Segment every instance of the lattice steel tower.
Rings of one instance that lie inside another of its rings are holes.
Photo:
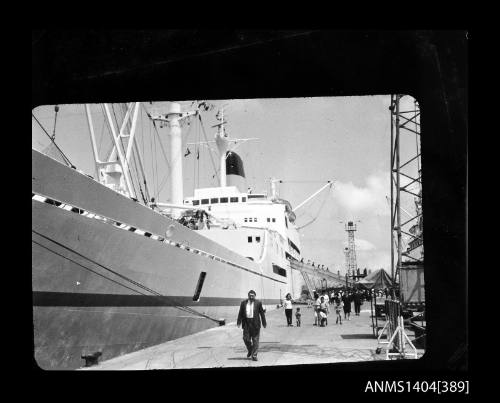
[[[401,99],[405,96],[400,94],[391,95],[390,115],[391,119],[391,249],[391,276],[394,281],[399,281],[399,273],[404,258],[416,262],[423,262],[422,191],[420,138],[420,110],[418,102],[410,97],[404,100],[405,107],[403,111]]]
[[[349,250],[347,247],[344,249],[345,261],[345,266],[346,274],[349,274]]]
[[[348,249],[347,253],[348,263],[347,272],[350,278],[355,275],[357,267],[356,256],[355,242],[354,237],[354,232],[357,230],[355,222],[350,221],[345,225],[345,229],[348,234]]]

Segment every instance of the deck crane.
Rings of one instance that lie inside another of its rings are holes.
[[[296,207],[292,209],[293,214],[294,213],[310,201],[319,194],[325,189],[333,187],[333,181],[328,180],[323,186],[310,196],[300,203]],[[271,189],[273,198],[278,198],[278,193],[276,183],[314,183],[318,182],[322,183],[322,181],[286,181],[273,178],[270,179],[271,185]],[[319,212],[311,221],[300,227],[298,227],[299,230],[313,223],[318,218]],[[320,208],[320,211],[323,206],[323,204]]]

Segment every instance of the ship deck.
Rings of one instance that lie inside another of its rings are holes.
[[[287,327],[283,308],[269,311],[266,316],[268,323],[267,328],[261,330],[258,362],[246,358],[246,350],[242,338],[242,330],[233,322],[221,327],[217,327],[142,350],[104,361],[95,366],[82,369],[87,370],[128,370],[210,368],[272,366],[385,360],[385,344],[379,344],[373,334],[370,308],[365,303],[359,317],[352,314],[350,321],[343,321],[341,325],[335,324],[335,312],[330,313],[328,326],[324,327],[313,326],[313,309],[301,305],[302,317],[302,327],[295,327],[295,318],[293,327]],[[375,353],[378,347],[382,348],[380,354]],[[423,354],[423,350],[419,350],[419,357]],[[379,326],[384,323],[379,320]]]

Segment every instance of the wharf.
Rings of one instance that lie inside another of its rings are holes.
[[[350,321],[342,321],[343,325],[335,324],[335,313],[330,313],[328,326],[324,327],[313,326],[314,321],[312,309],[301,305],[302,317],[302,327],[295,327],[295,318],[293,327],[287,327],[283,309],[273,309],[268,311],[266,315],[268,326],[261,330],[258,358],[256,362],[245,357],[247,352],[242,339],[242,331],[233,321],[225,326],[210,329],[102,362],[95,366],[82,369],[89,370],[125,370],[245,367],[291,365],[364,361],[383,360],[385,356],[383,352],[377,355],[375,351],[379,346],[372,333],[370,309],[361,310],[360,316],[352,315]]]

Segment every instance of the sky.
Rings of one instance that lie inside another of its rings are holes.
[[[255,192],[270,191],[269,179],[273,177],[284,181],[279,186],[280,197],[289,200],[293,208],[323,186],[328,180],[333,181],[333,188],[324,191],[297,211],[297,223],[299,227],[313,221],[301,230],[301,250],[304,257],[335,271],[345,272],[344,249],[347,245],[347,234],[344,227],[346,221],[356,221],[357,229],[355,235],[358,267],[373,270],[383,268],[390,272],[391,231],[390,225],[390,157],[390,95],[380,96],[229,100],[206,100],[215,108],[202,113],[203,127],[196,119],[183,126],[184,152],[189,148],[190,154],[183,158],[184,196],[192,196],[194,187],[218,186],[210,154],[217,167],[218,155],[207,147],[186,144],[214,139],[217,109],[224,107],[227,132],[231,138],[259,138],[240,144],[236,150],[243,160],[247,184]],[[157,200],[167,202],[169,197],[169,141],[167,128],[158,128],[156,133],[147,116],[145,111],[166,113],[170,102],[142,103],[137,130],[137,142],[144,159],[148,183]],[[55,141],[73,164],[82,171],[95,176],[88,125],[83,105],[59,105],[56,124]],[[111,146],[111,141],[101,105],[95,104],[91,109],[101,160]],[[36,107],[32,112],[51,136],[54,129],[54,105]],[[410,132],[402,131],[401,144],[401,157],[403,162],[416,154],[416,138]],[[32,148],[42,151],[51,141],[32,117]],[[409,213],[415,213],[412,197],[402,196],[402,205]],[[405,110],[413,109],[413,97],[403,97],[401,107]],[[111,110],[118,121],[124,116],[124,109],[115,104]],[[405,167],[407,173],[414,177],[417,170],[417,160]],[[180,101],[184,111],[192,106],[192,101]],[[196,159],[198,146],[200,158]]]

